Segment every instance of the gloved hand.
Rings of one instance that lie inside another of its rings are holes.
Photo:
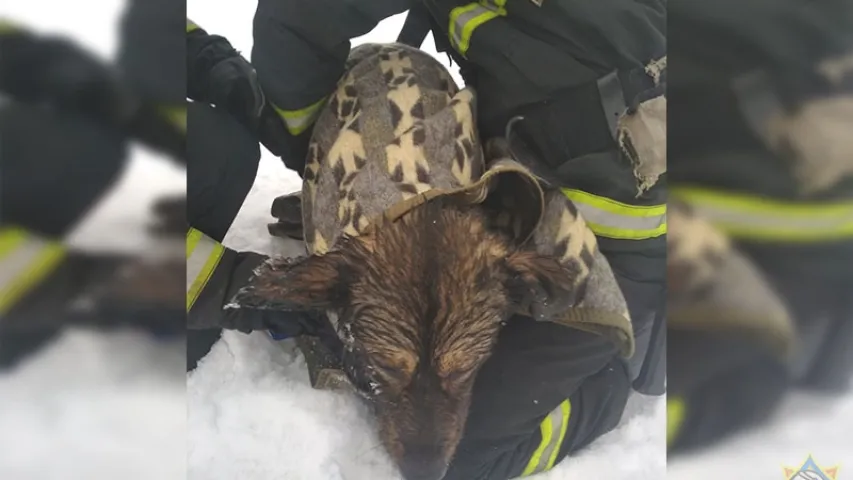
[[[208,95],[210,103],[225,109],[256,134],[260,142],[276,156],[286,158],[291,154],[292,137],[283,122],[267,99],[259,83],[254,67],[243,57],[238,54],[220,61],[210,70]]]
[[[316,335],[325,329],[319,314],[314,312],[286,311],[263,309],[259,309],[243,306],[238,307],[231,302],[237,292],[247,284],[257,268],[263,265],[270,257],[252,252],[238,252],[235,256],[230,268],[232,272],[231,280],[222,310],[223,314],[222,327],[228,329],[232,329],[247,333],[257,330],[271,330],[280,335],[291,337],[303,335]],[[228,267],[221,263],[219,267]]]
[[[325,328],[316,313],[308,312],[267,310],[243,307],[239,307],[231,302],[238,291],[248,284],[256,269],[263,265],[270,257],[252,252],[238,252],[226,248],[215,268],[187,314],[187,327],[195,330],[221,328],[249,333],[258,330],[267,331],[272,330],[289,337],[304,335],[316,335]]]
[[[317,336],[322,330],[320,322],[320,318],[317,314],[304,312],[287,312],[244,308],[238,309],[230,309],[226,308],[224,317],[223,328],[237,330],[247,334],[257,330],[265,330],[270,332],[282,339],[308,335]]]

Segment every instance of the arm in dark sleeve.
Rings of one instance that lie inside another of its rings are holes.
[[[180,105],[163,105],[146,99],[119,74],[114,66],[101,60],[69,39],[55,36],[37,35],[17,26],[5,24],[0,19],[0,91],[21,103],[46,105],[58,111],[78,115],[106,130],[137,139],[176,158],[181,158],[184,150],[184,116]]]
[[[214,104],[218,103],[211,85],[212,77],[212,72],[217,65],[224,61],[242,58],[240,54],[225,37],[209,33],[191,20],[186,19],[186,54],[187,82],[186,91],[187,97],[195,101]]]
[[[286,166],[301,175],[305,161],[298,155],[292,154],[294,140],[269,101],[259,83],[255,69],[230,43],[225,37],[208,33],[188,18],[186,24],[186,42],[187,96],[197,102],[213,105],[227,112],[241,123],[261,143],[275,155],[282,158]]]
[[[268,260],[267,256],[251,252],[238,252],[228,248],[197,230],[190,227],[187,237],[187,328],[192,329],[205,329],[220,328],[236,330],[246,333],[256,330],[272,329],[286,336],[294,336],[314,333],[311,318],[298,312],[287,312],[225,308],[238,291],[247,284],[255,269]]]
[[[410,0],[375,0],[368,2],[346,2],[338,0],[321,0],[308,2],[299,0],[259,0],[253,24],[254,43],[251,60],[257,71],[262,88],[278,113],[284,120],[290,133],[296,137],[297,146],[295,153],[304,159],[310,130],[324,102],[344,72],[344,66],[351,47],[350,39],[369,33],[381,20],[409,9]]]
[[[108,123],[123,121],[135,106],[134,99],[118,80],[114,69],[67,38],[37,35],[19,27],[7,27],[0,30],[0,90],[19,101],[31,103],[44,103],[77,113],[85,114]]]
[[[616,345],[601,336],[555,324],[534,322],[522,317],[509,322],[501,333],[496,349],[477,377],[471,408],[463,437],[446,480],[509,479],[549,470],[566,456],[584,447],[616,426],[621,418],[630,389],[630,380],[623,359],[619,358]]]

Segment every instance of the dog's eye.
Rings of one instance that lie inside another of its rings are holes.
[[[442,382],[445,386],[445,388],[451,388],[465,383],[470,380],[473,374],[473,370],[469,370],[454,370],[440,375]]]
[[[400,368],[377,362],[374,364],[375,368],[374,367],[375,372],[385,378],[390,384],[403,386],[408,383],[409,375],[408,373]]]
[[[374,354],[371,359],[371,364],[375,373],[391,387],[400,389],[406,386],[410,382],[415,370],[417,366],[417,361],[410,356],[401,354],[393,355]]]

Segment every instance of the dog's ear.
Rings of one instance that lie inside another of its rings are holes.
[[[548,320],[576,304],[583,298],[586,282],[580,278],[581,268],[573,263],[563,264],[553,257],[545,256],[529,250],[519,250],[506,257],[506,266],[508,270],[507,291],[516,311],[532,316],[535,320]]]
[[[346,302],[351,268],[344,253],[337,251],[333,251],[323,255],[314,255],[297,259],[270,259],[256,269],[246,286],[239,291],[230,303],[230,308],[238,308],[291,311],[329,310],[340,309]]]

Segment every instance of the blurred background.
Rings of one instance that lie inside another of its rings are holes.
[[[853,371],[853,142],[853,1],[720,1],[674,0],[668,3],[668,41],[671,72],[668,81],[668,162],[670,186],[668,224],[668,477],[678,479],[754,478],[843,479],[851,475],[853,406],[850,384]]]
[[[181,479],[186,477],[184,342],[184,200],[186,169],[182,160],[184,85],[183,31],[184,7],[181,2],[93,1],[83,5],[50,1],[4,2],[0,6],[0,479]]]

